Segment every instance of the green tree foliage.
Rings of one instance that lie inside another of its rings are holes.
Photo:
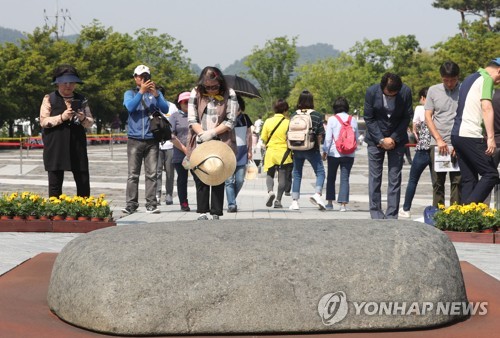
[[[71,48],[66,41],[55,41],[50,38],[51,30],[46,28],[44,29],[35,29],[34,34],[29,34],[25,40],[21,40],[20,46],[12,44],[6,44],[0,51],[3,56],[4,67],[1,75],[4,81],[7,85],[2,89],[2,96],[6,102],[5,105],[0,103],[0,108],[3,114],[5,108],[8,123],[10,127],[10,133],[12,136],[12,126],[15,119],[23,118],[30,120],[33,127],[36,125],[35,120],[38,117],[40,105],[43,97],[50,87],[52,67],[55,61],[63,52],[67,48]]]
[[[438,61],[451,60],[457,63],[461,69],[462,77],[474,72],[480,67],[484,67],[491,59],[500,56],[500,34],[488,31],[482,23],[478,22],[474,22],[467,25],[468,34],[465,38],[459,33],[444,43],[440,43],[435,46],[437,50],[435,56]]]
[[[343,53],[337,58],[333,58],[306,65],[299,68],[297,80],[290,96],[289,101],[295,104],[301,91],[307,89],[312,92],[315,97],[315,109],[331,113],[333,101],[339,96],[347,97],[351,107],[351,112],[361,112],[363,107],[366,89],[371,85],[379,82],[383,74],[388,71],[399,74],[415,93],[423,86],[420,80],[425,76],[427,81],[432,78],[432,84],[440,78],[430,76],[437,73],[437,68],[430,54],[422,52],[414,35],[399,36],[389,39],[389,43],[385,45],[381,39],[358,41],[348,53]]]
[[[278,37],[273,40],[269,40],[262,49],[255,47],[251,55],[246,59],[245,64],[249,68],[248,73],[258,82],[260,92],[264,100],[259,102],[263,105],[262,109],[269,112],[274,101],[279,98],[287,98],[292,87],[291,80],[291,76],[294,71],[298,58],[298,54],[296,50],[296,37],[292,38],[290,42],[287,37]]]
[[[137,37],[135,41],[135,60],[139,60],[151,68],[153,79],[157,84],[163,86],[166,92],[166,97],[173,101],[178,93],[192,89],[196,81],[196,79],[190,68],[190,59],[184,56],[187,51],[183,46],[181,42],[176,40],[168,34],[164,34],[156,35],[157,29],[142,29],[134,33]],[[133,71],[134,64],[130,71]]]
[[[462,36],[467,36],[467,28],[466,15],[469,14],[480,17],[482,22],[488,31],[493,31],[494,27],[491,23],[491,18],[500,18],[500,0],[437,0],[432,3],[432,7],[450,10],[454,10],[460,12]]]
[[[78,87],[77,91],[83,94],[89,99],[89,103],[96,120],[99,132],[103,124],[111,122],[115,115],[124,111],[123,104],[123,93],[135,85],[132,75],[134,68],[142,62],[151,67],[154,80],[165,88],[167,98],[173,100],[179,92],[191,89],[195,81],[195,77],[189,66],[190,60],[184,56],[186,52],[181,43],[166,34],[156,35],[155,30],[147,29],[138,31],[135,39],[127,34],[116,33],[110,28],[106,28],[95,20],[90,26],[84,26],[76,42],[51,38],[54,29],[38,28],[18,45],[7,43],[0,47],[0,78],[6,85],[0,89],[0,124],[7,120],[11,127],[15,119],[29,119],[35,131],[38,124],[35,120],[39,115],[40,105],[44,95],[54,90],[52,83],[52,73],[56,66],[63,63],[75,65],[84,83]]]

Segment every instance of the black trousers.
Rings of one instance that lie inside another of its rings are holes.
[[[49,197],[59,197],[62,193],[62,187],[64,179],[64,170],[59,170],[57,171],[48,171],[48,181],[49,185],[48,189]],[[77,191],[77,195],[81,197],[86,197],[90,196],[90,186],[89,171],[72,171],[73,175],[76,185]]]
[[[292,180],[291,177],[293,169],[293,163],[288,163],[290,164],[285,164],[281,166],[274,166],[268,169],[266,179],[266,184],[268,192],[273,191],[274,187],[274,180],[276,172],[278,172],[278,183],[277,200],[281,201],[284,192],[290,192],[292,184]]]
[[[451,140],[458,157],[458,161],[461,173],[461,180],[462,204],[468,204],[474,202],[479,203],[484,201],[488,196],[494,187],[499,181],[499,175],[493,157],[485,154],[487,147],[485,140],[481,138],[471,138],[452,135]]]
[[[222,216],[223,214],[224,197],[225,187],[225,182],[219,185],[215,186],[209,186],[204,183],[191,171],[193,177],[195,182],[196,189],[197,209],[197,213],[210,213],[211,215],[215,215]]]

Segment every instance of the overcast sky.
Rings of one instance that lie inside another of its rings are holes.
[[[54,25],[56,9],[70,17],[65,26],[65,35],[77,34],[81,25],[89,25],[96,18],[107,28],[112,27],[114,31],[133,34],[139,28],[157,28],[159,33],[167,33],[181,42],[188,51],[187,56],[201,67],[218,64],[223,68],[251,53],[254,47],[262,48],[266,41],[282,36],[298,37],[297,46],[306,46],[318,43],[327,43],[342,51],[346,51],[358,41],[380,38],[387,43],[388,38],[400,35],[414,34],[423,48],[427,48],[458,33],[459,12],[432,8],[432,0],[250,0],[245,1],[237,0],[151,0],[147,1],[129,0],[0,0],[2,11],[0,26],[31,33],[35,27],[43,27],[46,14],[50,23]]]

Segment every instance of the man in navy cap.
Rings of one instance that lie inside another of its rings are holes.
[[[500,84],[500,57],[490,61],[487,66],[468,76],[462,83],[460,88],[457,112],[451,134],[451,141],[457,153],[459,166],[462,174],[462,204],[468,204],[474,202],[479,203],[485,200],[493,188],[499,181],[499,175],[492,156],[496,154],[496,145],[494,131],[494,112],[492,104],[494,85]],[[486,134],[486,139],[483,133],[483,123]]]
[[[43,157],[45,169],[48,173],[48,191],[50,197],[59,197],[62,193],[62,189],[65,171],[71,171],[76,184],[77,195],[83,197],[90,197],[90,188],[89,169],[87,151],[86,133],[85,128],[90,128],[94,122],[90,109],[84,96],[75,92],[76,85],[83,83],[74,66],[64,64],[57,67],[54,71],[52,82],[57,88],[51,93],[44,96],[40,110],[40,124],[43,129],[42,134],[44,146]]]

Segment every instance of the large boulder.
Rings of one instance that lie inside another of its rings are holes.
[[[468,317],[460,311],[450,314],[437,310],[441,303],[457,302],[461,304],[467,301],[463,279],[455,249],[443,233],[427,225],[409,221],[346,220],[326,222],[322,220],[295,221],[291,220],[251,220],[171,223],[124,226],[99,230],[83,235],[68,243],[58,256],[53,269],[48,294],[48,302],[51,310],[62,319],[77,326],[100,332],[131,335],[315,332],[357,330],[385,330],[427,328],[451,323]]]

